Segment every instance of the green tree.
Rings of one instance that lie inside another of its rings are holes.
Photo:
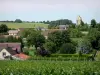
[[[93,29],[96,25],[96,21],[97,20],[93,19],[91,21],[91,26]]]
[[[96,28],[98,28],[98,31],[100,31],[100,23],[97,23]]]
[[[76,48],[75,47],[72,43],[65,43],[67,44],[63,44],[60,49],[60,53],[65,54],[74,54],[76,52]]]
[[[25,38],[29,36],[32,32],[37,32],[33,29],[25,29],[25,30],[20,33],[22,34],[20,34],[22,38]]]
[[[70,37],[69,39],[70,35],[69,37],[69,31],[56,31],[54,32],[49,34],[48,36],[48,40],[49,40],[55,43],[58,49],[59,51],[59,49],[62,44],[71,42]]]
[[[83,40],[78,43],[78,49],[77,49],[79,54],[79,52],[80,52],[84,54],[88,54],[88,53],[92,52],[92,47],[90,41],[89,41],[86,39]]]
[[[81,25],[84,26],[84,22],[82,21],[81,20]]]
[[[3,33],[8,31],[8,28],[6,24],[1,24],[0,27],[0,32]]]
[[[36,31],[32,32],[28,35],[26,39],[27,39],[27,41],[28,45],[32,46],[35,45],[36,50],[38,46],[39,47],[43,45],[44,42],[45,44],[45,37],[42,35],[41,34],[39,31]]]
[[[73,38],[77,38],[82,37],[82,33],[81,32],[78,28],[72,28],[68,31],[70,31],[70,37]]]
[[[16,19],[15,22],[18,23],[22,23],[22,20],[18,19]]]
[[[49,50],[51,54],[52,53],[55,53],[56,51],[56,44],[50,41],[49,41],[45,43],[44,46],[46,49],[47,50]]]
[[[89,34],[87,36],[92,45],[92,48],[98,50],[99,50],[99,45],[100,47],[99,43],[100,37],[100,31],[97,30],[97,28],[92,28],[91,30],[90,28]]]

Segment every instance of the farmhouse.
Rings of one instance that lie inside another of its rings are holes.
[[[13,59],[21,60],[25,60],[29,58],[30,57],[21,52],[21,43],[0,43],[0,60],[8,59],[12,58]]]
[[[9,59],[14,55],[18,53],[10,47],[6,47],[8,48],[0,48],[0,60],[7,59]]]
[[[19,31],[17,30],[10,30],[8,31],[9,35],[16,36],[17,36]]]

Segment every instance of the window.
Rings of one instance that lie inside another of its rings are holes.
[[[2,55],[4,58],[6,56],[6,52],[3,52]]]

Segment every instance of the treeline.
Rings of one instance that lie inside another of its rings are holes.
[[[32,22],[28,21],[22,21],[21,19],[17,19],[14,21],[7,21],[9,20],[5,21],[0,21],[1,22],[10,22],[15,23],[13,22],[20,23],[24,22],[31,23],[41,23],[53,25],[60,25],[73,24],[73,22],[71,20],[67,19],[62,19],[50,21],[49,20],[47,21],[30,21]]]

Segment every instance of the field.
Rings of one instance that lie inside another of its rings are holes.
[[[100,62],[96,62],[95,60],[95,62],[83,61],[77,62],[79,61],[44,61],[40,60],[42,61],[0,61],[0,75],[100,75]]]
[[[16,28],[14,29],[21,28],[35,28],[40,26],[41,27],[47,28],[48,26],[48,24],[38,23],[8,23],[0,22],[0,24],[5,24],[10,28]]]

